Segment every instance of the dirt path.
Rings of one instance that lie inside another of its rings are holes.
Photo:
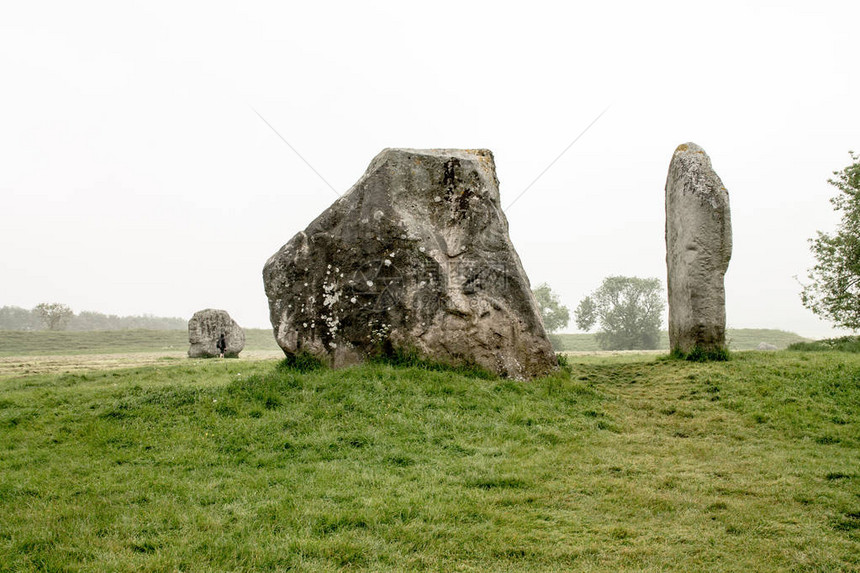
[[[164,351],[151,353],[94,354],[70,355],[22,356],[0,357],[0,379],[40,374],[79,372],[91,370],[104,370],[128,368],[158,364],[177,363],[190,360],[185,351]],[[238,361],[256,361],[283,358],[283,353],[276,351],[250,351],[242,353]]]

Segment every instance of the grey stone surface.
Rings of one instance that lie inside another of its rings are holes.
[[[778,350],[778,347],[772,344],[764,342],[762,342],[757,346],[757,350],[762,351],[774,351]]]
[[[524,379],[546,374],[557,365],[525,273],[508,234],[508,223],[501,209],[493,156],[489,150],[416,149],[386,149],[374,158],[366,172],[350,190],[268,260],[262,273],[276,340],[287,355],[308,352],[336,367],[363,361],[368,356],[400,350],[415,351],[426,358],[454,365],[473,363],[500,375]]]
[[[668,276],[669,327],[670,349],[689,354],[695,347],[705,351],[725,349],[725,300],[724,277],[732,254],[732,235],[728,192],[712,167],[710,159],[701,147],[693,143],[681,144],[675,151],[669,169],[665,190],[667,266]]]
[[[203,358],[218,357],[220,353],[217,344],[221,334],[225,334],[226,348],[225,357],[237,357],[244,347],[245,343],[245,335],[243,330],[229,315],[226,310],[206,309],[195,313],[189,321],[188,326],[190,347],[188,353],[190,358]]]

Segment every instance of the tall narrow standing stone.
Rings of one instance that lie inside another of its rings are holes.
[[[671,350],[687,354],[697,349],[706,353],[725,349],[725,301],[724,278],[731,256],[732,247],[731,224],[728,192],[712,168],[710,159],[703,149],[694,143],[685,143],[676,148],[670,165],[665,190],[667,265],[668,276],[669,334]]]

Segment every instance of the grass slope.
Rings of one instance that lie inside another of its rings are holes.
[[[188,350],[188,332],[177,330],[142,330],[74,332],[68,331],[39,331],[33,332],[0,330],[0,356],[21,356],[99,354]],[[768,342],[784,349],[790,344],[807,340],[798,335],[785,331],[762,329],[734,329],[727,332],[730,348],[734,350],[751,350],[756,348],[760,342]],[[559,334],[553,336],[562,351],[600,351],[593,334]],[[246,329],[246,351],[280,351],[270,329]],[[661,335],[661,349],[668,349],[668,336],[665,331]]]
[[[203,361],[119,371],[12,378],[0,381],[0,569],[14,571],[256,571],[260,570],[477,571],[641,570],[714,571],[845,571],[860,568],[860,355],[834,353],[740,353],[731,362],[699,364],[642,357],[620,361],[595,356],[573,365],[570,373],[528,383],[471,377],[455,373],[373,364],[340,371],[297,372],[269,362]]]
[[[860,337],[856,336],[844,336],[844,337],[825,339],[814,341],[799,342],[792,344],[788,347],[789,350],[808,351],[829,351],[852,352],[856,353],[860,352]]]
[[[806,339],[794,333],[775,329],[728,329],[726,337],[731,350],[755,350],[762,341],[776,346],[780,349],[785,349],[791,344],[805,341]],[[600,351],[594,334],[586,333],[577,334],[558,334],[552,335],[558,351]],[[669,346],[668,333],[664,330],[661,334],[659,349],[668,350]]]
[[[0,331],[0,356],[68,355],[81,354],[96,354],[187,350],[189,345],[187,331],[177,330],[123,330],[121,331],[84,331],[80,332],[64,331]],[[246,350],[279,350],[271,330],[267,329],[246,329]]]

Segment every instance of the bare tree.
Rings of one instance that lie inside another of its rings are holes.
[[[32,310],[40,316],[40,318],[48,330],[56,331],[65,329],[69,321],[74,315],[72,309],[65,304],[57,303],[41,303]]]

